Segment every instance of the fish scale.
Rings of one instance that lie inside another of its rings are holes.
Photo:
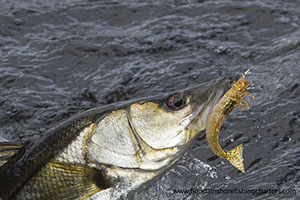
[[[15,155],[9,160],[7,164],[3,166],[0,170],[0,179],[3,180],[8,180],[4,182],[2,181],[0,183],[0,194],[4,194],[10,197],[17,193],[20,188],[29,178],[33,176],[35,172],[39,170],[43,165],[49,161],[49,158],[53,157],[57,152],[57,151],[65,146],[66,142],[73,139],[75,134],[76,136],[79,130],[91,123],[91,117],[86,117],[76,121],[68,121],[60,126],[59,129],[54,132],[47,134],[44,138],[40,139],[41,141],[38,145],[34,143],[29,144],[25,152],[25,146]]]

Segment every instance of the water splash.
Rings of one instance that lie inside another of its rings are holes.
[[[194,192],[195,190],[206,189],[209,179],[214,179],[218,177],[216,169],[212,167],[208,164],[200,160],[196,157],[191,154],[192,153],[187,152],[179,162],[173,167],[166,172],[159,180],[154,182],[149,186],[145,186],[139,194],[135,195],[134,200],[143,199],[160,199],[164,200],[173,199],[203,199],[202,195],[191,192],[186,194],[182,194],[174,193],[174,190],[190,190],[193,188]]]

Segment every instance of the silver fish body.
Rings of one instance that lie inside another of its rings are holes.
[[[45,134],[39,139],[23,145],[8,143],[0,143],[0,198],[5,199],[103,199],[125,199],[130,191],[134,191],[142,185],[160,175],[174,164],[205,128],[207,117],[212,108],[219,100],[226,90],[226,82],[222,80],[217,82],[203,84],[196,87],[166,95],[119,103],[87,111],[63,123]]]

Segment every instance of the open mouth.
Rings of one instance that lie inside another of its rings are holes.
[[[222,97],[229,88],[228,86],[227,88],[227,81],[224,80],[226,79],[223,79],[219,81],[213,86],[212,86],[208,89],[209,93],[207,96],[208,96],[208,100],[204,103],[197,106],[194,112],[182,120],[182,125],[189,128],[190,129],[198,130],[200,131],[205,129],[206,125],[207,117],[211,111],[213,107],[217,104]]]

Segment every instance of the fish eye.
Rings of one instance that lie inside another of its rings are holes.
[[[178,110],[184,107],[185,103],[185,100],[183,96],[176,94],[177,95],[170,96],[168,99],[168,104],[167,104],[170,109],[173,110]]]

